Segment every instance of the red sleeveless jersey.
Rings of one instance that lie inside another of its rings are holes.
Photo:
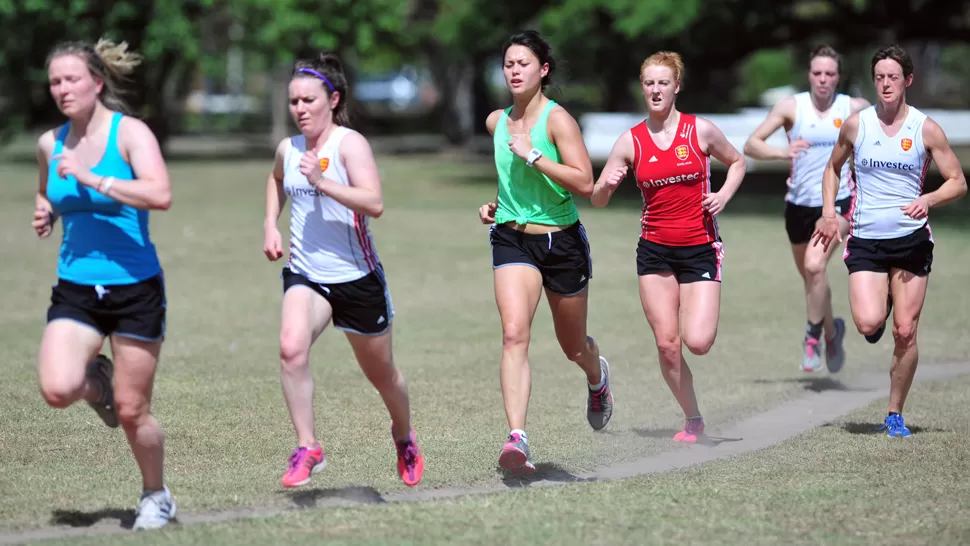
[[[634,172],[637,183],[642,193],[644,203],[641,220],[642,230],[641,237],[651,242],[669,246],[691,246],[711,243],[718,240],[716,219],[702,208],[703,194],[710,192],[710,157],[701,153],[696,132],[696,117],[682,112],[678,129],[670,146],[662,151],[655,143],[644,121],[631,129],[634,145]]]

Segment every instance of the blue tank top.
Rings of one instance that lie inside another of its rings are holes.
[[[56,171],[58,161],[51,159],[46,190],[48,200],[62,220],[63,237],[59,255],[57,275],[61,279],[83,285],[117,285],[132,284],[156,276],[161,270],[155,247],[149,237],[149,211],[135,208],[121,203],[77,182],[76,177],[61,178]],[[100,176],[115,177],[114,187],[134,179],[133,169],[122,157],[118,149],[117,132],[123,114],[115,112],[113,117],[105,154],[91,172]],[[52,158],[60,154],[70,127],[70,121],[57,134]]]

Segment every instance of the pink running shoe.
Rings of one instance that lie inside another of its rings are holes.
[[[424,468],[424,457],[416,442],[414,431],[412,430],[407,441],[395,441],[397,453],[397,466],[399,475],[404,484],[410,487],[416,486],[422,479]]]
[[[529,447],[526,441],[517,433],[511,433],[503,447],[499,457],[499,466],[509,471],[514,474],[527,474],[535,471],[535,467],[532,462]]]
[[[693,418],[686,421],[684,430],[676,434],[673,439],[676,441],[688,443],[693,443],[697,442],[699,436],[702,436],[704,431],[705,426],[703,418]]]
[[[323,470],[327,464],[326,458],[322,448],[319,444],[315,449],[300,447],[295,450],[289,459],[289,466],[281,481],[283,487],[288,488],[300,487],[309,483],[312,475]]]

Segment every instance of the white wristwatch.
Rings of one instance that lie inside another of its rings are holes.
[[[526,166],[532,167],[534,162],[543,156],[542,152],[536,148],[532,148],[529,153],[526,162]]]

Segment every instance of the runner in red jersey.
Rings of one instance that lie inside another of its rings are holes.
[[[695,355],[707,354],[715,341],[719,316],[721,271],[723,250],[715,219],[739,187],[746,169],[745,159],[710,121],[677,111],[675,103],[684,71],[683,62],[677,53],[661,51],[646,59],[641,68],[640,79],[649,114],[646,120],[624,133],[616,142],[591,196],[593,206],[604,207],[631,166],[644,200],[641,237],[636,251],[640,298],[645,315],[655,335],[663,377],[686,415],[685,429],[674,436],[675,441],[696,442],[704,430],[704,422],[698,408],[691,372],[683,356],[683,344]],[[719,191],[711,192],[710,161],[711,156],[728,166],[725,182]]]
[[[672,142],[663,148],[657,145],[645,120],[629,130],[633,141],[633,157],[634,175],[642,194],[644,203],[641,220],[642,230],[641,237],[647,241],[661,245],[676,247],[704,245],[708,248],[718,241],[716,219],[703,207],[704,196],[710,192],[710,156],[701,153],[697,132],[697,117],[680,112]]]

